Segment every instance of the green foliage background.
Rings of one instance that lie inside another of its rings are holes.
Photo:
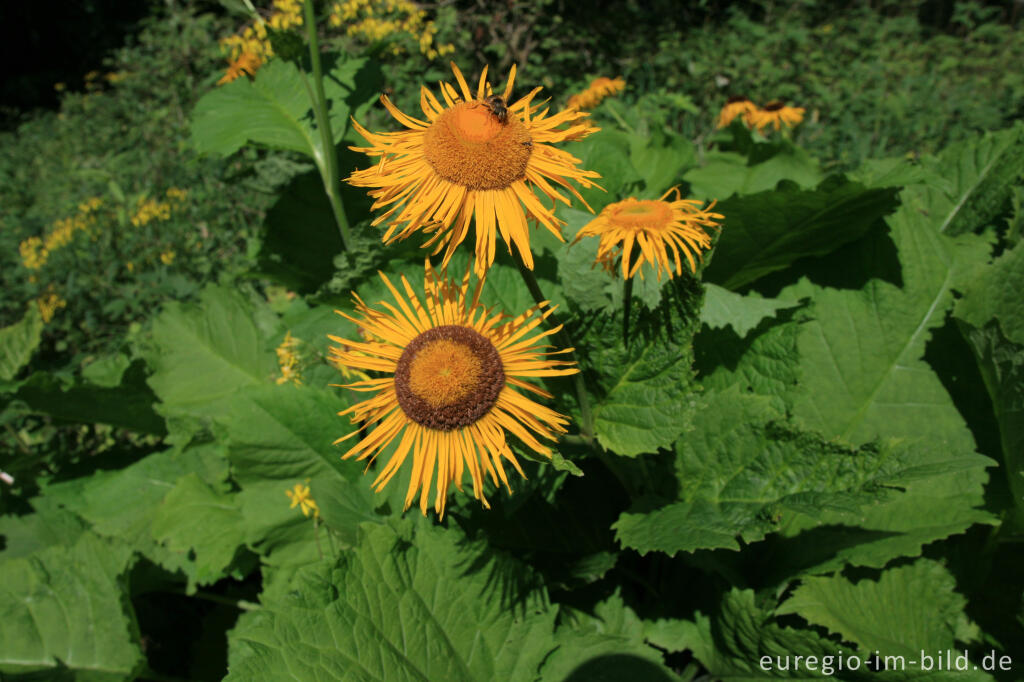
[[[724,229],[698,276],[637,282],[625,341],[622,282],[592,265],[596,244],[566,245],[539,230],[531,234],[539,282],[574,338],[594,412],[595,442],[571,433],[550,462],[516,448],[529,477],[491,495],[491,511],[455,494],[444,522],[401,511],[408,470],[379,494],[332,442],[351,428],[337,413],[357,400],[326,360],[328,336],[356,333],[333,309],[351,310],[352,289],[370,303],[388,297],[375,271],[421,278],[423,253],[417,243],[382,246],[364,194],[342,187],[355,242],[344,252],[315,162],[319,148],[298,64],[275,59],[250,79],[215,87],[224,66],[215,40],[237,29],[244,16],[171,3],[154,9],[99,78],[0,136],[0,232],[4,294],[0,299],[0,468],[11,480],[0,485],[0,678],[16,680],[426,680],[812,679],[838,651],[865,663],[836,679],[1019,679],[1024,653],[1024,301],[1022,75],[1024,41],[995,4],[773,5],[606,3],[601,13],[552,2],[457,4],[437,9],[438,41],[456,45],[455,60],[472,80],[485,60],[499,71],[517,61],[521,87],[543,83],[558,105],[594,75],[625,76],[629,89],[592,112],[602,131],[566,148],[602,175],[603,191],[583,192],[595,210],[628,196],[656,197],[677,184],[688,197],[716,199]],[[443,62],[324,30],[330,116],[343,174],[363,166],[349,115],[373,129],[395,129],[375,98],[386,89],[404,111],[415,111],[420,85],[448,77]],[[809,117],[791,136],[712,128],[720,105],[735,92],[806,106]],[[871,669],[870,658],[948,651],[1012,658],[1010,669],[939,672]],[[92,197],[102,200],[94,221],[32,270],[21,260],[20,244],[47,232]],[[511,259],[500,253],[484,288],[483,301],[516,315],[533,304]],[[315,522],[290,506],[284,491],[308,483],[321,513]],[[815,656],[819,670],[763,670],[762,656]],[[185,191],[166,217],[134,225],[141,204]],[[292,337],[302,384],[283,381],[275,349]],[[580,424],[581,412],[567,382],[552,381],[553,406]],[[592,217],[576,206],[558,209],[569,238]],[[51,292],[66,302],[47,320],[35,302]]]

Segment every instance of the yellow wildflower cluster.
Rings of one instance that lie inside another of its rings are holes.
[[[269,31],[285,31],[294,27],[302,26],[302,0],[274,0],[272,13],[266,20],[259,18],[252,24],[243,29],[241,33],[224,38],[220,42],[221,47],[228,56],[230,64],[224,76],[218,81],[218,85],[232,81],[244,74],[253,75],[258,68],[275,54],[269,39]]]
[[[298,483],[291,488],[285,491],[291,502],[290,509],[299,506],[304,516],[308,517],[311,511],[314,518],[319,517],[319,510],[317,504],[311,495],[311,491],[309,486]]]
[[[130,221],[133,226],[139,227],[147,224],[155,220],[165,221],[170,219],[171,207],[168,202],[142,197],[138,200],[135,214],[131,217]]]
[[[289,331],[286,335],[283,341],[275,350],[281,372],[281,376],[277,378],[276,382],[278,385],[288,383],[301,384],[301,375],[298,367],[299,363],[299,359],[295,350],[299,344],[299,340],[293,337]]]
[[[33,236],[22,241],[19,246],[20,256],[25,267],[30,270],[39,270],[45,265],[51,253],[65,246],[71,242],[77,232],[85,230],[95,223],[94,213],[102,206],[103,200],[97,197],[93,197],[79,204],[77,215],[60,219],[54,222],[50,229],[44,237]]]
[[[455,52],[454,44],[435,45],[437,28],[434,22],[427,20],[427,13],[408,0],[342,0],[331,5],[328,21],[329,25],[335,27],[346,26],[346,34],[371,42],[378,42],[393,36],[408,35],[417,42],[421,53],[431,60]],[[403,53],[404,48],[396,42],[389,50],[396,55]]]
[[[613,79],[605,77],[600,77],[593,80],[583,92],[570,96],[566,106],[580,110],[592,109],[607,97],[618,93],[625,89],[626,83],[624,79],[620,77]]]
[[[181,189],[176,187],[172,187],[165,191],[165,196],[172,202],[170,203],[179,205],[184,203],[188,195],[187,190]]]
[[[57,310],[66,307],[67,301],[54,292],[51,287],[48,292],[41,296],[35,301],[42,319],[44,323],[49,323],[53,318]]]
[[[160,258],[161,262],[165,265],[171,265],[175,258],[176,254],[174,250],[169,250],[160,254]]]
[[[166,202],[143,197],[138,200],[135,213],[130,220],[133,226],[139,227],[147,224],[155,220],[165,221],[170,219],[172,208],[178,208],[183,204],[188,195],[187,191],[173,186],[165,192]]]

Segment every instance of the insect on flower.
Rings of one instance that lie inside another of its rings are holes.
[[[509,109],[505,100],[501,95],[491,95],[482,100],[482,103],[489,108],[492,114],[500,123],[505,124],[508,122]]]

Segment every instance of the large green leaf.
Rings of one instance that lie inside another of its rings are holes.
[[[671,293],[656,311],[635,310],[628,342],[623,342],[622,315],[599,319],[588,331],[590,352],[584,361],[601,374],[603,394],[594,409],[596,436],[602,446],[624,456],[636,456],[670,446],[687,428],[693,405],[692,337],[699,324],[699,309],[702,293],[699,284],[684,276],[665,286]]]
[[[800,189],[791,183],[782,185],[776,190],[731,198],[719,203],[714,210],[724,216],[721,236],[715,246],[714,257],[704,273],[704,279],[730,289],[736,289],[775,271],[783,269],[802,257],[824,255],[844,244],[860,238],[873,224],[897,205],[895,189],[868,189],[841,176],[831,176],[812,190]]]
[[[817,286],[805,280],[783,290],[780,296],[795,298],[811,297],[814,318],[803,325],[799,343],[805,393],[794,409],[798,420],[807,427],[858,445],[880,437],[917,437],[926,435],[943,443],[951,452],[969,453],[974,450],[973,438],[938,377],[922,359],[931,330],[943,324],[947,310],[953,303],[953,287],[962,287],[976,264],[985,260],[988,248],[983,240],[970,234],[951,239],[938,234],[934,218],[921,213],[920,192],[914,187],[903,192],[904,207],[888,219],[891,237],[897,247],[901,265],[902,286],[878,279],[870,279],[862,290],[842,290]],[[864,243],[860,258],[851,257],[850,269],[864,268],[870,273],[877,256],[874,243]]]
[[[882,572],[878,580],[864,579],[854,583],[841,576],[805,578],[789,599],[778,608],[777,615],[798,614],[812,624],[823,627],[847,641],[854,642],[865,652],[878,651],[887,656],[918,657],[923,650],[930,654],[955,648],[955,641],[974,636],[964,614],[966,599],[956,591],[956,581],[946,568],[933,560],[921,559],[914,563],[890,568]]]
[[[1018,244],[1015,248],[1005,253],[990,266],[985,268],[968,286],[955,311],[961,331],[971,347],[991,401],[999,427],[1004,467],[1016,509],[1017,526],[1024,530],[1024,304],[1019,293],[1024,285],[1024,244]]]
[[[926,669],[917,652],[900,660],[892,658],[875,661],[876,650],[859,649],[843,642],[826,639],[813,630],[783,626],[775,616],[776,612],[752,591],[734,588],[723,595],[717,609],[709,615],[697,613],[692,621],[667,621],[650,630],[657,644],[673,651],[688,649],[707,669],[715,680],[734,682],[771,679],[811,680],[838,679],[854,682],[884,681],[951,682],[992,680],[990,676],[979,670],[957,671],[939,670],[933,657],[931,671]],[[913,601],[906,608],[916,608],[923,616],[930,610]],[[885,648],[876,652],[883,657],[890,653]],[[882,603],[872,606],[883,611],[887,605]]]
[[[611,130],[602,130],[582,140],[565,145],[564,149],[580,159],[579,168],[598,172],[601,176],[597,181],[601,188],[580,189],[580,193],[589,206],[595,211],[599,211],[608,204],[622,199],[630,195],[642,179],[630,160],[630,138],[624,133]]]
[[[788,410],[799,393],[800,364],[797,342],[800,330],[800,323],[791,319],[775,322],[766,320],[743,339],[730,328],[716,329],[704,328],[695,339],[696,366],[701,376],[701,384],[709,389],[724,390],[736,383],[742,391],[772,397],[774,407],[780,411]]]
[[[0,329],[0,380],[7,381],[12,380],[15,376],[28,362],[40,342],[43,323],[37,306],[30,305],[21,321],[12,325]]]
[[[678,499],[653,510],[645,510],[651,503],[641,502],[634,511],[623,514],[614,526],[620,543],[644,553],[654,550],[670,553],[719,548],[740,550],[738,539],[751,542],[763,539],[768,532],[786,529],[789,524],[807,525],[805,519],[824,520],[851,526],[865,523],[866,514],[902,500],[908,493],[897,491],[897,487],[906,488],[913,482],[978,470],[988,465],[989,459],[972,455],[945,455],[917,448],[907,443],[888,443],[854,450],[786,427],[768,397],[742,394],[736,388],[710,394],[694,422],[696,427],[677,443],[677,477],[679,484]],[[905,521],[932,530],[936,519],[920,514],[906,517]],[[969,508],[961,513],[968,524],[980,516]],[[867,529],[901,531],[867,523]]]
[[[135,679],[144,662],[132,616],[125,612],[126,595],[120,582],[131,558],[131,550],[122,544],[105,541],[87,532],[71,547],[53,546],[26,557],[0,562],[0,673],[7,675],[36,672],[56,677],[62,669],[67,676],[59,678],[89,682],[110,682]]]
[[[232,561],[238,548],[243,544],[245,533],[242,515],[235,494],[217,492],[193,473],[179,479],[172,490],[167,494],[152,520],[151,533],[172,552],[190,553],[194,556],[196,581],[200,583],[211,583],[221,578]]]
[[[1000,328],[1009,342],[1024,346],[1024,298],[1021,294],[1024,290],[1024,244],[1019,244],[1014,248],[1004,253],[990,266],[983,269],[969,283],[956,307],[955,313],[958,318],[977,328],[982,328],[992,319],[998,320]]]
[[[682,177],[690,186],[690,196],[707,200],[722,200],[737,194],[751,194],[772,190],[782,181],[789,181],[803,188],[813,188],[821,182],[823,176],[816,162],[803,150],[793,147],[779,150],[765,160],[751,164],[745,156],[731,152],[710,152],[705,158],[705,165],[689,171]]]
[[[193,142],[200,151],[225,156],[230,155],[248,143],[305,154],[321,165],[324,157],[321,140],[313,125],[307,76],[293,63],[280,59],[274,59],[260,69],[254,79],[237,79],[206,94],[197,104],[193,113],[192,132]],[[329,114],[336,143],[347,135],[350,116],[362,117],[370,103],[380,91],[380,71],[375,61],[359,58],[338,60],[324,78],[325,95],[330,104]]]
[[[357,524],[381,519],[373,510],[380,503],[362,476],[364,466],[358,462],[341,462],[342,449],[333,445],[333,441],[354,427],[336,414],[346,403],[330,392],[305,386],[283,385],[250,389],[234,400],[220,421],[228,447],[233,479],[241,486],[238,502],[245,529],[245,542],[261,554],[263,561],[273,569],[264,572],[264,590],[286,589],[291,575],[300,567],[319,558],[316,537],[330,531],[344,546],[354,544]],[[308,480],[313,498],[320,505],[327,530],[314,531],[311,519],[304,517],[299,508],[292,508],[286,491]]]
[[[145,366],[143,362],[135,362],[128,367],[117,386],[105,387],[83,382],[65,388],[53,375],[40,372],[33,375],[19,387],[16,397],[24,402],[34,411],[46,414],[60,420],[81,423],[102,423],[144,433],[162,435],[166,433],[165,421],[153,409],[155,398],[153,391],[146,385]]]
[[[153,349],[145,355],[153,373],[147,381],[160,400],[159,411],[166,416],[191,416],[199,418],[210,418],[223,411],[237,392],[244,388],[268,383],[277,368],[273,353],[266,348],[255,318],[258,314],[253,305],[238,293],[222,287],[208,287],[203,292],[198,306],[172,303],[153,321]]]
[[[949,146],[934,159],[925,159],[926,164],[933,172],[935,180],[929,183],[928,201],[942,233],[956,235],[986,227],[1001,211],[1012,194],[1012,186],[1024,179],[1024,127],[1018,123],[1014,128],[984,135]]]
[[[544,590],[535,585],[528,569],[514,560],[498,557],[452,528],[429,527],[429,522],[419,519],[396,526],[363,526],[365,534],[354,551],[343,554],[333,566],[326,562],[303,571],[288,595],[257,612],[245,614],[231,634],[231,653],[227,681],[295,679],[310,680],[417,680],[541,680],[541,667],[549,664],[560,669],[566,660],[583,665],[589,656],[618,648],[626,654],[653,653],[635,638],[591,632],[586,637],[561,639],[555,633],[556,608],[549,604]],[[548,656],[561,647],[560,661],[549,661]]]
[[[702,322],[712,328],[722,328],[730,325],[740,337],[744,337],[766,318],[774,316],[781,309],[796,307],[798,302],[764,298],[756,295],[740,295],[713,284],[706,284],[705,289],[705,298],[701,313]]]
[[[208,484],[217,484],[227,478],[227,467],[221,447],[214,443],[189,448],[169,450],[154,453],[122,469],[96,472],[91,476],[48,485],[45,489],[45,499],[55,502],[72,511],[90,523],[92,531],[101,535],[119,539],[150,560],[170,571],[183,571],[190,584],[214,582],[224,576],[207,571],[202,577],[198,575],[197,562],[205,557],[190,555],[191,546],[170,547],[158,542],[153,532],[153,525],[158,516],[177,513],[164,508],[165,499],[183,477],[200,474]],[[194,527],[203,526],[203,518],[198,522],[193,518]]]

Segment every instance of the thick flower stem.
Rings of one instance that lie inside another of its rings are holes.
[[[632,305],[633,277],[627,276],[624,278],[623,295],[623,309],[624,313],[623,320],[623,343],[628,347],[630,338],[629,331]],[[631,256],[626,263],[624,273],[630,273],[634,260]]]
[[[323,84],[324,75],[320,55],[315,18],[312,1],[303,2],[305,27],[307,32],[313,76],[313,89],[306,81],[306,87],[309,94],[317,127],[321,137],[322,157],[315,159],[323,180],[324,188],[329,200],[339,231],[343,246],[347,251],[350,247],[351,238],[349,225],[340,196],[340,176],[336,151],[334,145]]]
[[[593,418],[588,395],[583,378],[582,370],[572,376],[581,414],[582,425],[581,432],[582,437],[592,442],[594,433]],[[520,273],[531,295],[538,305],[549,300],[543,295],[533,271],[526,267],[517,253],[513,249],[513,257]],[[559,344],[565,348],[575,349],[575,345],[563,326],[559,322],[553,312],[547,318],[546,322],[552,328],[561,327],[555,336]],[[572,360],[580,366],[574,349],[569,355]]]
[[[629,277],[624,280],[623,295],[624,314],[623,319],[623,341],[625,345],[629,346],[629,330],[632,302],[633,278]]]

